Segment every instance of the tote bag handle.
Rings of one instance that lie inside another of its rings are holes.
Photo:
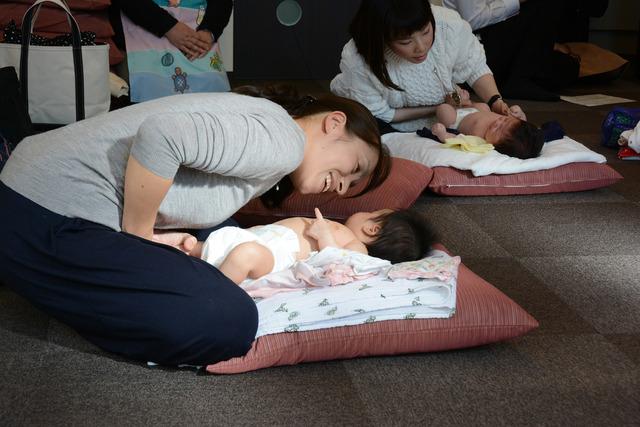
[[[28,105],[28,62],[29,48],[34,24],[42,4],[46,2],[52,3],[60,7],[66,12],[68,21],[71,29],[72,41],[72,50],[74,67],[75,89],[76,117],[76,122],[85,119],[84,90],[84,81],[82,57],[81,44],[81,37],[79,27],[69,8],[63,0],[37,0],[24,14],[22,24],[22,37],[20,67],[20,76],[21,88],[25,105]]]

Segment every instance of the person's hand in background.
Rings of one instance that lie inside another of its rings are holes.
[[[188,58],[191,60],[201,58],[207,55],[209,51],[213,48],[215,41],[213,34],[208,30],[203,29],[196,31],[196,37],[203,43],[207,46],[206,49],[201,52],[200,55],[194,58]]]
[[[181,22],[177,22],[165,35],[169,42],[185,54],[186,57],[190,60],[200,57],[207,53],[210,47],[197,33],[196,31],[185,24]]]

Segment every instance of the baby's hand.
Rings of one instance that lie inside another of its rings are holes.
[[[334,238],[330,223],[325,220],[322,215],[318,208],[315,208],[316,219],[312,221],[310,225],[304,233],[318,241],[319,248],[322,249],[327,246],[335,246]]]
[[[457,87],[457,90],[460,97],[461,101],[469,101],[470,99],[470,93],[466,90],[459,87]]]

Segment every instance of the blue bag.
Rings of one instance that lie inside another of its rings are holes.
[[[626,130],[633,129],[640,120],[640,108],[636,108],[614,107],[606,116],[602,124],[602,136],[601,145],[612,148],[618,148],[618,140],[622,132]]]

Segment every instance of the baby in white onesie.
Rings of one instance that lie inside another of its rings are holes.
[[[237,227],[224,227],[211,233],[204,243],[200,242],[191,253],[219,268],[222,273],[238,284],[247,279],[256,279],[269,273],[283,270],[293,265],[296,261],[306,259],[314,252],[329,246],[348,249],[394,262],[418,260],[428,252],[435,238],[424,213],[414,209],[396,211],[385,209],[373,212],[361,212],[351,215],[344,224],[324,219],[316,207],[316,218],[291,217],[271,224],[244,229]]]

